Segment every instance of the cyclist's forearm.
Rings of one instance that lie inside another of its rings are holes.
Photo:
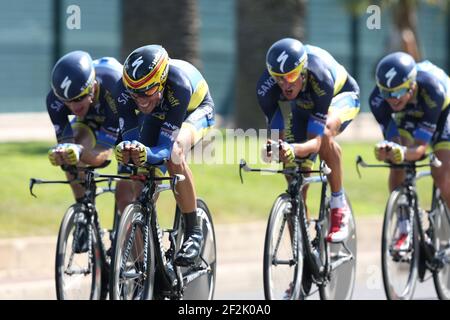
[[[407,148],[405,154],[405,160],[410,161],[415,161],[421,159],[426,152],[427,147],[426,143],[425,145],[418,145],[410,147]]]
[[[309,156],[310,154],[314,154],[319,152],[320,147],[321,143],[321,138],[322,137],[318,136],[314,138],[307,141],[303,143],[295,143],[293,144],[294,148],[295,156],[301,158]]]
[[[112,149],[97,145],[94,149],[90,150],[88,150],[84,149],[80,160],[85,163],[92,166],[99,166],[101,165],[110,158],[112,153]]]

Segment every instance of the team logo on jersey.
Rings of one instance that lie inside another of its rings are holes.
[[[124,128],[124,120],[121,116],[119,119],[119,127],[122,132]]]
[[[431,98],[425,89],[420,89],[420,94],[429,108],[435,108],[437,105],[435,101]]]
[[[60,110],[64,105],[65,104],[58,100],[55,100],[55,101],[51,103],[50,108],[56,110],[58,113]]]
[[[325,95],[325,91],[322,89],[321,89],[319,84],[315,77],[311,75],[310,78],[310,80],[311,86],[318,97],[324,96]]]
[[[172,107],[175,107],[180,104],[179,100],[175,98],[173,89],[167,88],[167,99]]]
[[[162,112],[154,112],[150,114],[152,115],[152,116],[157,118],[161,120],[164,120],[166,116],[166,114]]]
[[[111,95],[107,90],[104,97],[106,101],[113,113],[117,115],[118,111],[117,110],[117,103],[116,105],[115,101]]]
[[[258,89],[258,90],[257,94],[264,97],[267,93],[276,83],[275,78],[274,80],[271,76],[264,81],[264,82]]]

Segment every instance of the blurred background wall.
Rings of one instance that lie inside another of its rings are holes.
[[[134,48],[150,43],[160,43],[166,47],[171,57],[189,60],[200,68],[208,82],[223,124],[243,128],[264,126],[264,119],[257,105],[255,91],[256,80],[265,68],[264,56],[269,46],[280,37],[293,36],[305,42],[328,50],[358,81],[361,87],[362,111],[368,111],[367,99],[374,84],[373,75],[376,63],[387,52],[404,48],[403,29],[410,28],[415,40],[419,57],[430,60],[450,73],[450,17],[448,0],[398,0],[386,1],[326,0],[157,0],[21,0],[10,1],[0,0],[0,113],[45,111],[45,96],[48,91],[51,70],[56,59],[71,50],[79,49],[89,51],[94,58],[105,56],[115,56],[121,63]],[[371,3],[381,7],[380,29],[367,28],[367,19],[371,16],[366,10]],[[73,12],[73,4],[80,9],[80,29],[68,28]]]

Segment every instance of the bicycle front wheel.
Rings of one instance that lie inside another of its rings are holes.
[[[127,206],[122,215],[116,235],[111,265],[110,284],[110,298],[113,300],[148,300],[153,298],[153,293],[155,273],[154,244],[149,223],[144,219],[148,218],[144,215],[140,204],[135,203]],[[146,253],[144,248],[146,244]]]
[[[85,207],[80,204],[73,204],[66,212],[61,223],[59,231],[56,251],[55,270],[56,296],[58,300],[94,300],[105,299],[107,294],[107,275],[104,261],[102,261],[102,255],[99,241],[101,241],[96,229],[93,225],[86,225]],[[76,228],[84,228],[85,234],[77,239],[74,238]],[[79,243],[81,240],[85,242],[83,246]]]
[[[407,300],[412,298],[414,293],[418,274],[419,244],[417,225],[415,219],[411,219],[410,210],[413,210],[410,205],[406,195],[402,188],[397,188],[390,195],[385,212],[382,237],[382,271],[384,287],[386,295],[389,300]],[[408,234],[406,239],[407,245],[399,246],[398,242],[401,236],[401,223],[409,223]]]
[[[268,300],[295,300],[299,299],[301,288],[301,283],[303,267],[303,246],[298,217],[292,213],[291,197],[287,194],[282,194],[276,200],[273,206],[270,214],[266,231],[264,251],[264,261],[263,266],[264,288],[265,298]]]
[[[442,260],[443,266],[438,272],[433,272],[433,277],[436,291],[440,300],[450,300],[450,253],[449,255],[450,247],[450,213],[442,199],[439,199],[437,208],[435,210],[432,216],[432,221],[434,233],[434,239],[433,239],[438,258]]]
[[[353,212],[350,201],[347,196],[347,202],[351,211],[348,228],[349,228],[349,233],[347,239],[342,243],[327,243],[329,252],[329,258],[333,269],[331,272],[330,281],[323,286],[319,286],[320,298],[326,300],[350,300],[352,296],[356,277],[357,244],[356,225]],[[322,230],[326,233],[328,232],[328,226],[325,225]],[[328,221],[330,221],[330,215],[328,215]],[[326,242],[326,236],[322,237]],[[334,265],[338,265],[335,268]]]

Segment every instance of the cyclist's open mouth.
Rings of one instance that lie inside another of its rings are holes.
[[[284,92],[283,93],[286,98],[291,99],[296,98],[294,97],[293,96],[293,89],[286,89],[282,91]]]
[[[76,108],[72,110],[76,117],[77,116],[84,116],[85,114],[85,108],[81,107],[80,108]]]

